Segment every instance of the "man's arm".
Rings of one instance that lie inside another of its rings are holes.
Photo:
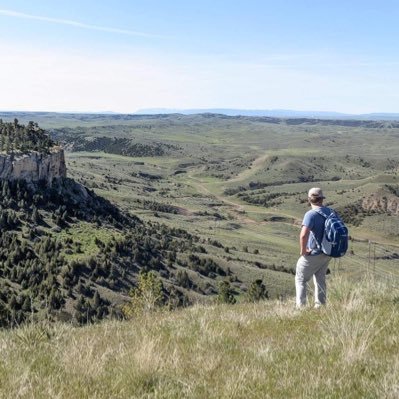
[[[303,225],[300,234],[299,242],[300,246],[300,255],[303,256],[309,255],[311,251],[308,251],[307,246],[309,235],[311,231],[308,227]]]

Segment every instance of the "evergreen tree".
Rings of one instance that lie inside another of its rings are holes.
[[[234,296],[234,291],[233,291],[229,282],[224,280],[219,283],[219,291],[217,297],[217,301],[218,303],[222,303],[235,304],[236,300]]]
[[[251,283],[250,287],[247,293],[247,297],[249,301],[254,302],[260,301],[261,300],[268,299],[268,293],[264,284],[263,283],[262,279],[257,279]]]
[[[100,307],[101,303],[101,298],[98,292],[99,291],[95,291],[95,293],[93,299],[93,309],[96,309]]]

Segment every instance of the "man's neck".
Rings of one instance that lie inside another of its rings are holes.
[[[317,203],[319,204],[311,204],[312,209],[319,208],[323,206],[323,204],[321,203]]]

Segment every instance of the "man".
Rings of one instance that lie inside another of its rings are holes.
[[[308,193],[308,199],[312,209],[305,213],[303,220],[299,239],[300,247],[300,257],[297,261],[295,282],[296,290],[296,306],[300,308],[306,305],[306,293],[307,283],[313,276],[315,287],[315,307],[317,308],[326,303],[326,274],[330,257],[322,253],[320,246],[323,238],[325,218],[315,211],[319,208],[327,217],[332,211],[330,208],[323,206],[324,195],[320,188],[311,188]]]

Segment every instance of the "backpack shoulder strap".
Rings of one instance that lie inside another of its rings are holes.
[[[313,209],[313,211],[314,211],[326,219],[328,218],[328,215],[327,215],[322,211],[319,209]],[[331,213],[329,214],[333,213],[332,209],[331,211],[330,209]]]
[[[330,214],[328,215],[319,208],[317,209],[313,209],[314,213],[315,212],[324,218],[324,222],[326,222],[326,221],[330,215],[331,215],[335,212],[330,208],[328,208],[330,212]],[[318,250],[322,250],[322,242],[319,242],[313,232],[310,233],[313,235]],[[324,229],[323,236],[324,238],[325,232],[325,231]]]

